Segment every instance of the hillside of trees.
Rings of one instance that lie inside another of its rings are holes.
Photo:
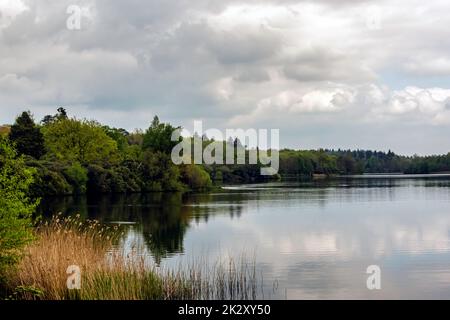
[[[314,174],[338,174],[342,175],[380,173],[419,174],[442,173],[450,173],[450,153],[443,155],[424,156],[426,157],[414,156],[410,157],[398,155],[390,151],[386,152],[365,150],[326,150],[298,151],[285,149],[280,151],[280,175],[301,175],[310,176]]]
[[[30,112],[23,112],[11,126],[4,126],[2,138],[10,141],[19,155],[23,156],[28,167],[35,169],[36,175],[33,184],[30,189],[33,196],[78,194],[91,193],[124,193],[170,191],[201,190],[209,189],[215,184],[249,181],[261,181],[267,179],[259,175],[260,165],[174,165],[171,160],[171,150],[179,141],[171,141],[171,136],[176,127],[159,121],[157,116],[145,131],[138,130],[130,133],[123,129],[110,127],[91,120],[80,120],[69,116],[64,108],[59,108],[56,114],[46,116],[39,123],[35,122]],[[210,142],[205,138],[203,142],[205,146]]]
[[[168,191],[205,190],[217,185],[230,183],[259,182],[286,177],[311,177],[316,174],[332,175],[338,174],[385,173],[427,173],[450,172],[450,153],[446,155],[421,157],[408,157],[397,155],[392,152],[383,152],[359,150],[280,150],[280,163],[279,176],[260,176],[261,164],[207,165],[176,165],[172,163],[170,155],[172,149],[178,142],[171,141],[172,132],[178,128],[166,123],[161,123],[156,116],[145,131],[139,130],[129,132],[123,129],[110,127],[91,120],[79,119],[69,116],[64,108],[59,108],[56,114],[46,116],[37,124],[30,112],[24,112],[18,116],[14,124],[1,127],[0,139],[7,141],[23,159],[25,166],[35,172],[34,181],[30,188],[32,196],[80,194],[89,193],[126,193]],[[245,148],[237,139],[221,143],[232,144],[234,148]],[[214,141],[203,136],[202,143],[204,148]],[[245,150],[248,158],[249,150]]]

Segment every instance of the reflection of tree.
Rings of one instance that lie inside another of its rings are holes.
[[[158,264],[162,259],[174,253],[178,253],[183,251],[183,240],[186,231],[192,218],[192,207],[187,206],[183,206],[183,196],[179,193],[151,193],[149,194],[112,195],[95,196],[63,197],[58,197],[45,199],[41,204],[39,212],[46,216],[50,216],[60,212],[66,215],[80,214],[83,218],[96,219],[105,223],[118,221],[135,222],[139,224],[139,229],[142,233],[147,246]]]
[[[242,203],[246,201],[248,196],[239,193],[222,197],[220,195],[204,194],[158,193],[150,193],[146,194],[136,194],[126,195],[122,194],[68,197],[59,197],[44,199],[39,210],[45,217],[61,212],[65,215],[80,214],[83,218],[96,219],[104,223],[121,221],[138,223],[136,230],[142,233],[144,240],[156,263],[160,263],[162,259],[176,253],[184,252],[183,243],[185,235],[191,221],[198,223],[202,221],[207,223],[210,216],[225,214],[233,218],[239,218],[242,213]]]
[[[56,214],[61,213],[65,215],[71,215],[80,214],[82,218],[88,218],[88,209],[86,197],[81,195],[79,196],[51,197],[41,199],[40,205],[37,210],[37,214],[46,217],[50,217]]]
[[[182,206],[182,198],[181,194],[175,193],[160,193],[158,197],[154,197],[151,202],[145,202],[150,204],[142,213],[142,223],[143,235],[148,247],[158,265],[163,258],[175,253],[183,252],[183,240],[189,224],[191,207]]]
[[[162,259],[172,254],[182,252],[184,236],[189,224],[190,215],[188,211],[190,207],[182,207],[182,193],[149,193],[147,194],[139,194],[106,196],[88,200],[90,212],[89,216],[104,221],[130,221],[138,223],[147,247],[155,259],[155,262],[159,264]]]

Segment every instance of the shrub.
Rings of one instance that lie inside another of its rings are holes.
[[[180,172],[177,166],[172,163],[169,155],[160,152],[146,151],[143,156],[143,161],[140,170],[140,174],[144,182],[144,191],[179,191],[183,190],[183,186],[180,182]]]
[[[116,193],[133,192],[140,191],[139,187],[138,182],[134,181],[133,176],[127,168],[117,167],[106,169],[99,166],[93,165],[88,166],[88,189],[87,187],[89,193]]]
[[[212,187],[212,183],[211,179],[209,175],[201,166],[195,165],[185,165],[182,170],[182,180],[185,184],[189,186],[189,188],[193,190],[197,190],[208,189]]]
[[[10,266],[14,264],[21,257],[22,249],[32,238],[32,215],[37,205],[37,201],[32,201],[28,195],[29,188],[33,181],[33,177],[35,170],[26,166],[23,156],[18,156],[8,140],[0,138],[0,275]]]
[[[67,195],[73,193],[73,188],[66,179],[63,172],[66,166],[61,163],[57,162],[38,161],[34,160],[27,161],[27,165],[36,169],[36,172],[34,180],[30,187],[30,194],[35,197],[38,197],[48,195]]]
[[[64,170],[64,173],[66,178],[71,185],[72,185],[74,193],[81,194],[82,194],[86,193],[87,189],[88,176],[87,171],[79,162],[76,162]]]

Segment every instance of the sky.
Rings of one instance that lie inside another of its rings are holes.
[[[95,119],[105,124],[130,130],[147,127],[155,114],[163,120],[192,130],[194,120],[202,120],[204,128],[280,129],[280,146],[292,148],[339,148],[391,150],[401,154],[443,154],[450,150],[450,2],[441,0],[417,1],[324,0],[308,1],[274,0],[152,0],[148,1],[122,0],[0,0],[0,124],[12,123],[17,115],[24,110],[30,110],[38,121],[46,114],[54,114],[59,106],[65,107],[70,115],[80,118]]]

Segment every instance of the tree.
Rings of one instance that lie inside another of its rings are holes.
[[[195,190],[199,190],[210,189],[212,186],[212,182],[210,176],[201,166],[192,164],[190,165],[186,165],[182,167],[182,171],[181,173],[182,177],[182,181],[187,185],[188,185],[190,189]]]
[[[125,152],[129,144],[127,138],[130,134],[125,129],[121,128],[113,128],[105,125],[102,127],[106,134],[111,138],[117,143],[118,149],[121,152]]]
[[[28,195],[29,188],[33,181],[35,170],[26,166],[23,156],[19,156],[7,139],[0,138],[0,275],[9,266],[15,263],[21,255],[21,250],[28,242],[32,240],[32,214],[37,206],[38,202],[30,199]]]
[[[49,152],[61,160],[72,162],[78,162],[83,165],[94,164],[105,165],[117,163],[119,160],[117,144],[113,139],[108,136],[100,125],[96,121],[80,120],[74,118],[70,119],[61,119],[46,125],[43,129],[45,144]]]
[[[354,158],[349,154],[345,154],[345,155],[338,157],[337,163],[339,170],[340,168],[340,173],[347,174],[352,174],[356,173],[356,162]]]
[[[68,119],[68,117],[66,109],[62,107],[59,107],[57,110],[57,114],[52,116],[53,115],[46,115],[41,122],[42,122],[43,125],[47,125],[55,121]]]
[[[64,173],[68,182],[73,186],[73,192],[77,194],[82,194],[86,193],[87,189],[88,176],[88,172],[86,168],[82,167],[80,163],[76,162],[75,162],[65,170]]]
[[[17,116],[15,123],[11,127],[11,131],[9,135],[10,140],[14,143],[19,154],[29,155],[37,159],[41,158],[45,152],[44,139],[39,127],[35,124],[32,116],[29,111],[22,113],[18,118]]]
[[[184,188],[180,182],[180,174],[178,166],[172,163],[170,155],[158,151],[154,152],[148,150],[144,152],[140,175],[145,183],[143,191],[180,191]]]
[[[170,124],[160,123],[159,118],[155,115],[150,127],[146,131],[143,138],[143,148],[144,150],[148,149],[152,151],[157,151],[162,152],[166,154],[170,154],[173,148],[179,141],[171,141],[172,134],[176,129],[180,129],[172,126]]]

